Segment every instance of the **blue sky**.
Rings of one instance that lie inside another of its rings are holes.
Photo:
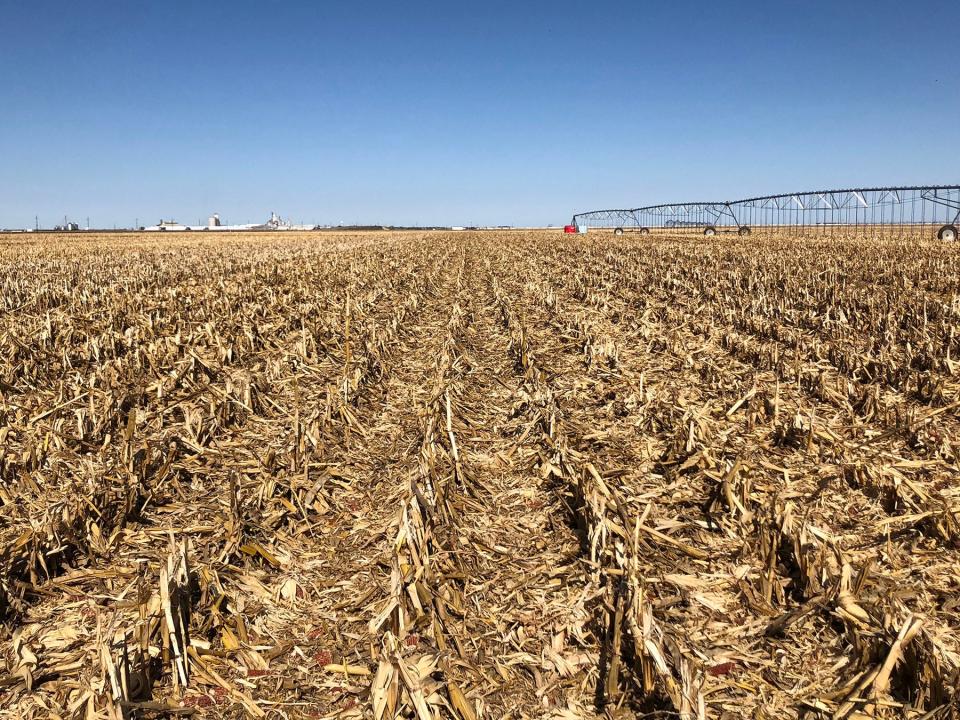
[[[573,211],[858,185],[960,182],[960,74],[957,63],[960,2],[587,2],[96,2],[0,2],[0,226],[52,225],[64,216],[102,226],[154,223],[162,216],[192,223],[216,210],[230,222],[262,221],[272,209],[297,221],[333,223],[563,224]]]

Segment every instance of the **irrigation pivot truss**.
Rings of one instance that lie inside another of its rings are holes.
[[[944,240],[957,240],[960,223],[960,185],[888,187],[813,191],[764,196],[725,202],[695,202],[662,204],[631,209],[599,210],[575,214],[571,224],[591,228],[611,228],[617,235],[629,230],[645,234],[655,231],[675,233],[686,232],[714,235],[719,232],[735,232],[743,236],[760,229],[806,235],[857,234],[889,235],[904,237],[923,237],[933,235]]]

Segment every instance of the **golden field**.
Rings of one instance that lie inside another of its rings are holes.
[[[951,244],[854,238],[645,236],[507,232],[0,235],[0,718],[262,717],[267,718],[956,718],[960,675],[960,256]]]

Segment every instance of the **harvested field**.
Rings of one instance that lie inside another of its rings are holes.
[[[872,239],[577,235],[509,231],[480,233],[0,235],[0,718],[142,718],[175,717],[350,718],[957,718],[960,697],[960,258],[954,245]]]

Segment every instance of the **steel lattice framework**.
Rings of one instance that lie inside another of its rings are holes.
[[[618,233],[630,230],[644,234],[655,230],[674,232],[686,231],[712,235],[718,232],[737,232],[743,236],[757,229],[808,234],[857,233],[923,237],[931,233],[942,239],[957,240],[960,221],[960,185],[939,185],[822,190],[764,196],[732,201],[671,203],[628,209],[599,210],[575,214],[571,224],[591,228],[612,228]]]

